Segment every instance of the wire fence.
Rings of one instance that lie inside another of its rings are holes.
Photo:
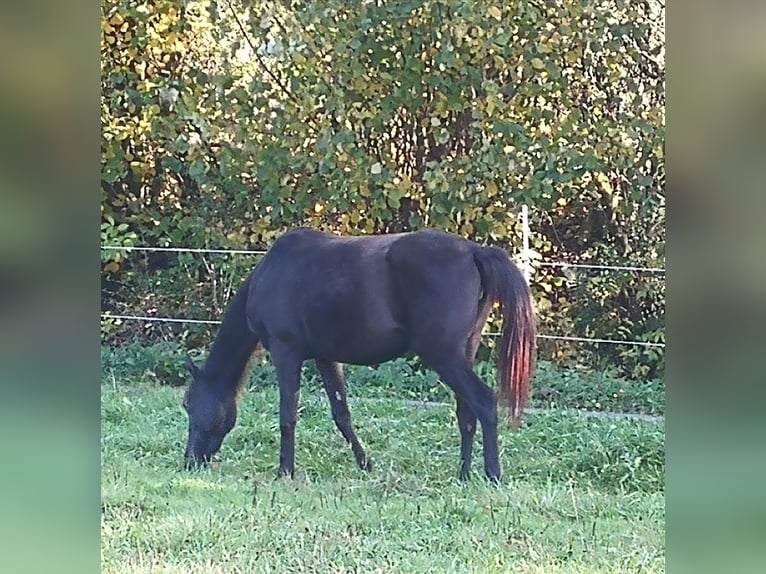
[[[263,250],[223,249],[193,248],[136,246],[123,246],[105,245],[100,248],[105,251],[133,251],[156,252],[187,253],[204,253],[227,254],[237,254],[235,255],[247,254],[262,255],[267,252]]]
[[[130,246],[104,245],[100,248],[105,251],[127,251],[209,254],[246,255],[264,255],[266,250],[199,248],[147,246]],[[644,266],[570,263],[566,262],[537,262],[532,265],[530,257],[522,252],[521,256],[525,261],[529,272],[529,265],[544,267],[587,269],[606,271],[631,272],[661,274],[666,273],[664,268]],[[561,335],[538,334],[538,339],[563,341],[575,343],[596,344],[624,345],[651,348],[665,348],[665,343]],[[148,316],[121,314],[102,313],[100,318],[112,320],[211,325],[220,325],[220,320]],[[500,336],[499,332],[487,332],[486,336]]]
[[[220,325],[221,321],[217,320],[162,317],[150,316],[128,315],[105,313],[101,313],[101,319],[139,321],[167,323]],[[569,336],[547,335],[537,335],[538,339],[559,340],[573,342],[626,345],[665,348],[665,344],[661,343],[638,341],[630,341],[611,339],[593,338]],[[482,334],[488,336],[500,336],[501,332],[488,332]]]
[[[634,266],[608,265],[588,264],[580,264],[561,262],[540,262],[536,264],[542,267],[571,268],[593,269],[635,272],[656,273],[665,274],[665,269],[661,268]]]
[[[264,250],[230,249],[198,248],[172,247],[128,246],[102,245],[101,249],[105,251],[132,251],[155,252],[188,253],[200,253],[242,255],[263,255],[268,251]],[[655,267],[615,265],[593,264],[585,264],[562,262],[538,262],[533,265],[542,267],[571,268],[605,270],[633,272],[657,273],[664,274],[666,269]]]

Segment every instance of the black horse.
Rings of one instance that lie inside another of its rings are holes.
[[[461,440],[461,479],[469,478],[476,419],[482,425],[485,475],[494,481],[500,478],[497,431],[498,410],[494,392],[472,370],[483,327],[495,302],[500,304],[503,321],[497,364],[498,401],[509,409],[513,425],[517,426],[528,397],[535,350],[535,326],[531,295],[525,279],[502,249],[485,246],[436,230],[366,237],[339,237],[308,229],[296,229],[281,236],[245,281],[229,305],[204,367],[198,368],[187,358],[192,380],[183,399],[190,423],[185,459],[188,467],[209,462],[235,424],[239,394],[249,374],[248,363],[258,343],[268,350],[277,373],[280,396],[279,420],[281,436],[279,476],[294,474],[294,442],[302,363],[313,359],[321,375],[337,428],[350,444],[359,467],[369,469],[371,464],[352,427],[341,364],[376,365],[413,351],[455,392]]]

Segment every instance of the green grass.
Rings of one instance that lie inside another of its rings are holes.
[[[539,408],[574,409],[663,415],[665,407],[665,388],[662,380],[634,381],[623,379],[610,372],[595,372],[573,367],[565,369],[544,361],[539,361],[534,374],[530,406]],[[454,399],[450,390],[440,382],[436,374],[417,365],[415,360],[399,359],[381,365],[377,368],[346,366],[349,396],[423,400],[452,403]],[[184,385],[187,381],[182,348],[177,343],[162,343],[151,346],[131,345],[117,348],[102,347],[102,375],[107,378],[114,376],[124,380],[151,380],[172,385]],[[268,389],[276,385],[275,368],[265,359],[251,374],[251,387],[255,389]],[[475,368],[480,377],[490,384],[494,384],[495,374],[494,364],[481,363]],[[304,381],[310,383],[318,377],[315,367],[309,363],[304,368]]]
[[[477,443],[473,480],[465,485],[456,480],[459,436],[451,408],[411,408],[393,400],[359,401],[351,406],[355,425],[373,460],[373,472],[365,473],[354,466],[353,457],[334,427],[325,400],[315,385],[305,385],[297,436],[297,479],[274,481],[278,455],[277,394],[273,386],[246,393],[238,425],[224,443],[220,466],[191,473],[180,469],[187,420],[180,406],[182,389],[127,379],[106,378],[102,384],[102,571],[110,573],[153,572],[523,572],[664,572],[664,425],[596,420],[565,412],[529,416],[518,434],[501,427],[503,483],[495,488],[481,479],[481,443]]]

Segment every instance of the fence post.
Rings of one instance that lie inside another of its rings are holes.
[[[528,284],[530,283],[532,271],[529,243],[530,236],[528,218],[528,205],[522,205],[520,214],[519,216],[522,227],[522,241],[521,264],[521,269]]]

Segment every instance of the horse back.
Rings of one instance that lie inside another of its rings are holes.
[[[382,362],[406,351],[407,338],[399,319],[401,305],[397,299],[385,253],[401,235],[390,235],[354,238],[335,236],[308,229],[290,231],[278,239],[256,269],[249,290],[247,309],[249,323],[266,348],[276,339],[295,347],[305,358],[319,358],[354,363]]]

